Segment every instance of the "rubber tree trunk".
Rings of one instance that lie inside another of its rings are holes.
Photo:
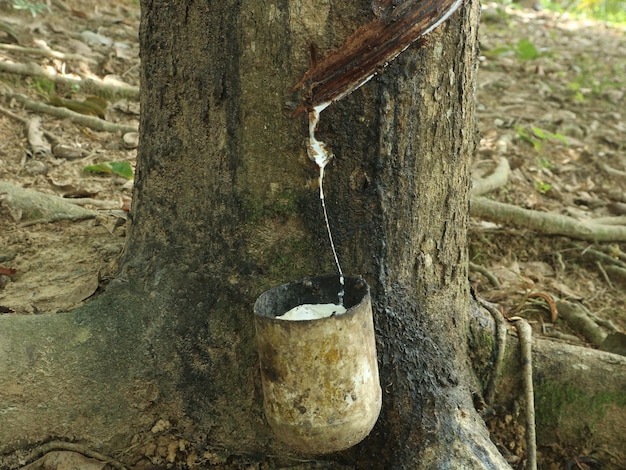
[[[252,306],[256,297],[269,287],[310,275],[335,271],[321,212],[315,165],[305,156],[306,119],[291,116],[303,97],[289,90],[309,66],[311,44],[322,53],[338,46],[373,15],[369,2],[305,0],[297,2],[143,2],[140,38],[142,66],[140,142],[131,227],[121,273],[103,295],[82,309],[52,317],[1,318],[0,349],[8,358],[0,365],[3,405],[0,441],[3,450],[55,436],[83,439],[104,450],[118,448],[163,417],[193,443],[226,453],[298,457],[275,440],[263,419]],[[479,2],[468,0],[450,20],[431,34],[426,45],[410,47],[377,78],[323,112],[318,135],[337,155],[326,171],[325,188],[331,223],[344,272],[365,277],[372,288],[383,399],[382,415],[370,436],[354,449],[326,458],[362,468],[506,468],[472,405],[470,368],[467,357],[468,303],[466,244],[470,157],[475,146],[474,97]]]

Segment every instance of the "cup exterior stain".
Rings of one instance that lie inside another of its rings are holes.
[[[364,439],[372,429],[380,412],[382,396],[379,381],[370,293],[367,283],[361,278],[345,278],[345,290],[344,305],[347,309],[346,313],[316,320],[292,321],[274,318],[296,306],[307,303],[335,303],[340,286],[338,275],[305,279],[271,289],[260,296],[255,305],[255,322],[257,333],[266,419],[277,437],[295,450],[308,454],[325,454],[347,449]]]

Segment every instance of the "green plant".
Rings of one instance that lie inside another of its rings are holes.
[[[545,182],[541,180],[534,180],[534,187],[537,192],[544,195],[549,192],[552,188],[552,184]]]
[[[507,54],[514,54],[523,61],[534,60],[540,57],[548,55],[547,53],[539,51],[533,43],[528,39],[521,39],[513,46],[500,46],[488,51],[483,51],[487,57],[495,57]]]
[[[616,23],[626,23],[626,2],[623,0],[551,0],[549,1],[544,1],[545,6],[549,9],[559,12],[567,12],[578,16]]]
[[[34,3],[27,0],[10,0],[13,8],[17,10],[26,10],[31,13],[32,17],[36,17],[38,13],[42,13],[46,11],[47,7],[45,3]]]
[[[608,89],[622,89],[626,80],[626,76],[624,70],[626,65],[623,61],[617,62],[606,63],[602,61],[596,61],[580,56],[576,62],[576,76],[567,85],[568,90],[572,91],[572,99],[577,102],[583,102],[586,95],[602,96]]]
[[[516,46],[515,52],[518,57],[523,60],[533,60],[539,57],[540,53],[531,41],[527,39],[521,39]]]
[[[541,149],[544,141],[549,140],[558,140],[562,142],[566,145],[569,145],[566,137],[558,133],[554,133],[537,127],[532,127],[528,130],[521,126],[517,125],[515,129],[519,137],[523,140],[531,143],[538,153]]]
[[[537,159],[537,166],[541,169],[552,170],[556,168],[556,164],[555,166],[551,161],[546,158],[542,157],[541,157]]]
[[[52,81],[45,78],[39,77],[33,77],[31,86],[38,92],[41,96],[48,97],[54,94],[55,90],[55,83]]]
[[[572,99],[574,101],[578,103],[583,103],[585,100],[584,94],[582,88],[583,88],[581,84],[577,81],[572,82],[568,83],[567,88],[573,92]]]
[[[547,9],[561,13],[566,12],[578,16],[616,23],[626,23],[626,0],[544,0],[539,3]],[[497,3],[504,5],[513,5],[516,3],[511,0],[498,0]]]

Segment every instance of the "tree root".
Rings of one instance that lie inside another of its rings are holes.
[[[561,235],[576,239],[598,242],[603,241],[626,241],[626,227],[596,224],[592,222],[582,222],[570,217],[559,214],[551,214],[530,210],[480,197],[471,199],[470,215],[494,222],[532,230],[546,234]]]
[[[500,283],[496,276],[494,275],[486,268],[484,266],[469,262],[469,270],[473,272],[477,272],[485,276],[491,285],[491,286],[497,289],[500,288]]]
[[[61,75],[49,72],[36,64],[29,64],[9,63],[0,61],[0,72],[6,72],[16,74],[43,77],[53,82],[68,85],[79,85],[87,90],[100,91],[108,95],[119,96],[136,99],[139,95],[139,88],[137,87],[125,84],[111,84],[89,78],[75,78]]]
[[[482,195],[504,186],[507,183],[510,171],[510,166],[508,160],[505,158],[501,158],[493,172],[487,177],[480,179],[476,179],[472,181],[472,188],[471,193],[474,197]]]
[[[510,167],[507,158],[501,158],[493,172],[487,177],[473,181],[472,196],[470,210],[472,216],[477,217],[497,223],[528,229],[547,234],[562,235],[572,238],[590,241],[626,241],[626,227],[624,227],[623,217],[604,217],[596,220],[580,221],[567,216],[534,211],[503,203],[490,200],[482,197],[478,197],[505,185],[510,172]]]
[[[0,107],[0,113],[4,114],[9,117],[22,123],[26,126],[28,126],[29,120],[18,115],[1,106]],[[53,134],[47,131],[43,130],[44,136],[53,144],[58,144],[61,140]]]
[[[12,216],[16,222],[21,222],[21,226],[25,226],[32,225],[36,223],[44,223],[55,222],[61,220],[83,220],[97,217],[97,212],[72,204],[57,196],[45,194],[29,189],[22,188],[12,184],[0,181],[0,203],[7,206]]]
[[[604,341],[608,334],[600,328],[600,327],[588,313],[590,313],[583,305],[562,300],[557,302],[557,308],[560,316],[573,328],[579,333],[583,335],[589,342],[595,346],[600,346]]]
[[[38,47],[36,48],[25,47],[14,44],[0,44],[0,49],[19,52],[20,53],[40,56],[62,60],[75,60],[94,64],[98,62],[93,59],[77,54],[65,53],[58,51]]]
[[[32,462],[46,454],[52,451],[61,450],[76,452],[90,458],[98,460],[120,470],[126,470],[127,468],[123,463],[99,452],[93,450],[81,444],[61,441],[50,441],[39,446],[31,451],[29,455],[26,458],[26,463]]]
[[[586,257],[590,257],[594,259],[598,268],[601,272],[609,286],[613,289],[615,289],[612,280],[626,285],[626,261],[623,260],[625,257],[623,252],[617,247],[600,247],[600,249],[604,249],[607,253],[591,248],[586,248],[582,249],[582,254]]]
[[[110,132],[117,133],[115,132],[125,133],[138,131],[137,127],[116,124],[91,116],[80,114],[65,108],[61,108],[48,105],[31,100],[24,95],[18,94],[11,94],[7,97],[14,99],[21,104],[27,109],[33,111],[46,113],[61,118],[68,118],[77,124],[99,131]]]
[[[490,406],[494,403],[498,380],[501,374],[504,363],[507,333],[507,325],[503,315],[498,309],[497,306],[479,297],[475,297],[479,304],[489,312],[494,320],[496,328],[495,341],[496,339],[496,356],[494,361],[494,365],[484,396],[485,403]]]
[[[527,461],[526,468],[529,470],[537,470],[537,453],[536,434],[534,397],[532,371],[532,329],[525,319],[519,318],[515,321],[515,326],[517,330],[520,344],[520,359],[522,366],[522,372],[526,405],[526,428],[527,450]]]

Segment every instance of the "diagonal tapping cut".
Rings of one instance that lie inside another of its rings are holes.
[[[375,19],[360,27],[338,48],[328,53],[319,61],[315,60],[299,81],[293,86],[292,91],[308,86],[308,95],[304,104],[297,108],[294,114],[320,106],[326,107],[351,93],[368,81],[414,42],[429,33],[449,18],[462,4],[464,0],[408,0],[395,7],[389,5],[390,0],[374,0],[373,9],[377,14]]]

